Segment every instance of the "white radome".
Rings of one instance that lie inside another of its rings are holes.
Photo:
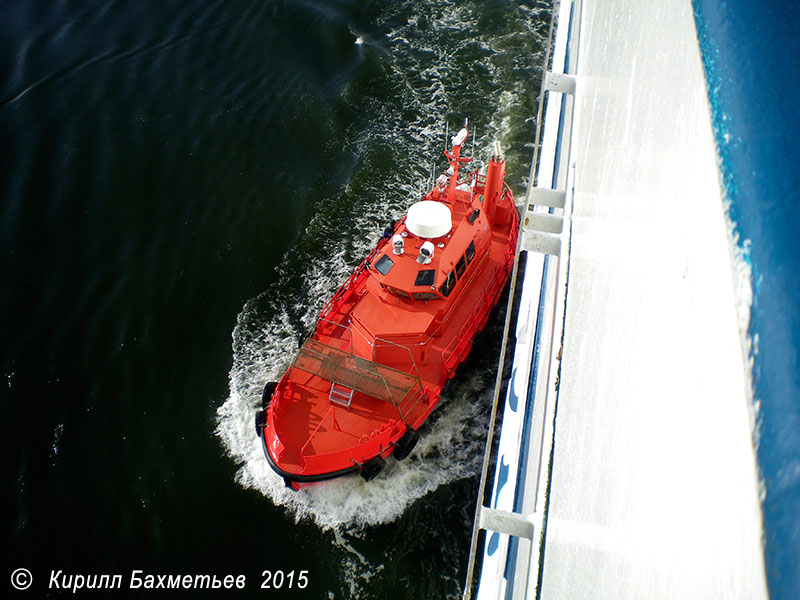
[[[434,201],[421,201],[414,204],[409,208],[406,220],[406,228],[413,234],[422,238],[437,238],[446,235],[452,228],[452,217],[450,209],[445,204]]]

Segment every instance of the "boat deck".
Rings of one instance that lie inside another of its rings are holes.
[[[448,202],[437,202],[443,192],[439,187],[414,206],[447,214],[443,222],[426,222],[423,217],[407,218],[394,228],[392,243],[384,238],[325,306],[312,337],[306,341],[275,392],[267,419],[270,438],[264,445],[275,466],[289,479],[296,475],[298,481],[315,481],[390,454],[409,429],[418,429],[440,401],[443,386],[469,354],[475,334],[482,329],[505,284],[513,260],[518,225],[511,192],[503,182],[504,162],[499,158],[489,163],[494,172],[486,187],[461,185],[447,193]]]

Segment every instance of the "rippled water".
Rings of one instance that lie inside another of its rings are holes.
[[[457,598],[465,565],[478,468],[502,320],[497,312],[447,401],[432,419],[413,459],[392,466],[370,486],[350,478],[292,495],[277,484],[260,453],[252,426],[252,410],[264,381],[279,374],[324,301],[361,258],[390,218],[399,216],[425,185],[433,159],[441,172],[445,122],[451,130],[470,117],[478,162],[494,137],[507,149],[509,182],[517,194],[524,192],[550,2],[330,2],[166,1],[157,5],[116,0],[78,3],[2,0],[0,26],[0,320],[4,406],[5,562],[8,570],[25,565],[42,591],[50,569],[125,574],[136,568],[162,573],[242,573],[256,594],[262,569],[309,570],[309,587],[296,598]]]

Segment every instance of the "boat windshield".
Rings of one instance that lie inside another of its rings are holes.
[[[433,285],[435,280],[435,270],[431,269],[427,269],[418,271],[414,284],[416,286],[427,286],[429,287]]]

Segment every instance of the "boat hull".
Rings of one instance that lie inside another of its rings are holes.
[[[503,265],[500,277],[492,288],[492,293],[487,302],[489,310],[477,312],[475,322],[466,324],[465,330],[473,333],[467,338],[454,338],[450,345],[451,351],[442,362],[443,370],[439,385],[425,387],[425,394],[431,399],[426,403],[426,407],[408,427],[399,422],[386,433],[366,443],[345,448],[334,456],[325,456],[304,465],[301,471],[295,470],[298,465],[291,465],[285,468],[278,459],[270,453],[269,442],[276,439],[269,431],[261,435],[262,449],[271,468],[284,479],[287,486],[296,489],[312,484],[362,472],[363,466],[378,457],[385,459],[392,455],[398,443],[409,429],[417,430],[427,419],[442,400],[442,390],[446,382],[454,376],[458,368],[468,357],[472,349],[475,336],[483,329],[506,284],[513,262],[513,253]],[[277,431],[274,426],[271,431]]]

